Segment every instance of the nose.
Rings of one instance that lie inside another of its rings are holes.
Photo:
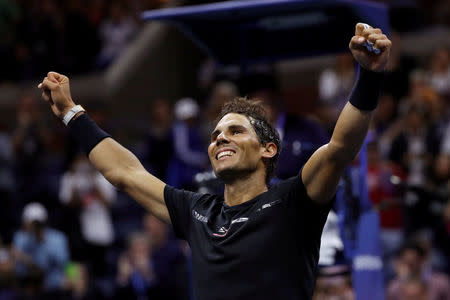
[[[228,138],[224,132],[222,132],[217,136],[216,141],[216,145],[221,145],[223,143],[225,144],[229,142]]]

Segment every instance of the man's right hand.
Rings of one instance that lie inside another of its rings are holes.
[[[62,119],[64,116],[75,104],[71,98],[69,81],[68,77],[58,73],[54,72],[49,72],[43,80],[38,86],[38,88],[42,89],[42,98],[49,103],[51,107],[54,114],[58,117]]]

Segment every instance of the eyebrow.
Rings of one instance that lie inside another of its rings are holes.
[[[226,128],[229,130],[243,129],[246,130],[246,129],[243,125],[235,124],[234,124],[229,126]],[[220,133],[221,131],[217,129],[215,130],[211,133],[211,138],[212,140],[216,138]]]

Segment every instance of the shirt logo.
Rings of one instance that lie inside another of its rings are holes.
[[[199,221],[202,222],[206,223],[208,222],[208,218],[205,216],[198,213],[197,211],[193,210],[192,211],[193,217]]]
[[[213,236],[222,237],[226,236],[229,230],[233,224],[238,223],[245,222],[250,218],[246,217],[240,217],[242,218],[233,219],[230,224],[230,227],[226,228],[227,227],[222,226],[218,229],[216,233],[213,233]]]
[[[277,204],[281,203],[281,199],[277,199],[277,200],[264,204],[259,208],[257,209],[257,213],[258,212],[264,209],[269,208]]]
[[[222,237],[226,236],[227,232],[228,232],[229,228],[228,229],[222,226],[222,228],[221,226],[218,230],[218,233],[213,233],[213,236]]]

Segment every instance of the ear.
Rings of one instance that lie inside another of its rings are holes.
[[[269,159],[273,157],[277,154],[278,150],[276,144],[272,142],[267,142],[265,146],[261,148],[262,150],[262,157],[265,158]]]

